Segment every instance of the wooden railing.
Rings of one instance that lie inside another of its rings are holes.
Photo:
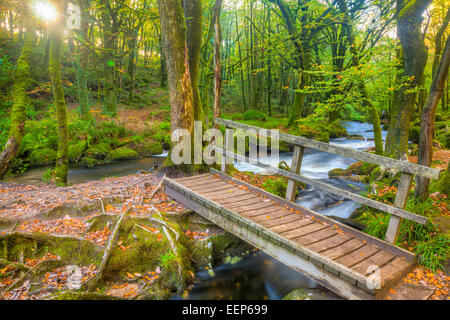
[[[410,220],[422,224],[426,224],[428,220],[426,217],[409,212],[404,210],[410,192],[412,180],[415,175],[434,179],[438,179],[440,174],[440,170],[415,164],[410,162],[393,159],[334,145],[284,133],[278,132],[279,140],[294,145],[294,151],[291,166],[291,171],[285,170],[268,165],[254,159],[252,163],[263,168],[269,169],[278,174],[288,178],[288,183],[286,193],[286,199],[290,201],[294,201],[299,182],[305,183],[335,195],[343,197],[354,201],[391,214],[385,240],[394,244],[398,236],[402,219]],[[317,180],[307,178],[301,175],[300,171],[305,148],[309,148],[334,154],[390,168],[395,169],[402,173],[395,201],[394,206],[379,202]],[[224,148],[220,148],[216,147],[216,150],[226,158],[248,162],[251,160],[246,156],[234,153],[234,131],[231,129],[253,130],[257,130],[258,135],[270,138],[272,134],[271,130],[223,119],[216,119],[215,123],[219,125],[223,125],[227,128],[225,133]],[[228,173],[228,168],[230,161],[226,161],[222,160],[222,172]]]

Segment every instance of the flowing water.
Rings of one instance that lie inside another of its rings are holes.
[[[173,297],[177,299],[280,299],[294,288],[303,288],[307,297],[314,299],[337,299],[335,295],[321,288],[318,284],[260,251],[252,251],[241,256],[239,261],[235,263],[224,263],[214,267],[214,272],[202,269],[197,272],[197,280],[189,290],[187,295]],[[357,161],[345,157],[308,149],[305,153],[302,164],[301,174],[309,178],[316,179],[357,193],[365,189],[365,184],[343,179],[328,179],[328,172],[333,169],[340,168],[344,169]],[[167,154],[143,159],[117,162],[90,169],[77,167],[70,170],[68,178],[69,182],[74,184],[97,180],[113,176],[123,176],[143,171],[151,171],[155,166],[159,166]],[[359,207],[356,203],[307,186],[304,190],[300,190],[296,202],[307,208],[315,210],[325,215],[343,218],[348,218]],[[374,146],[372,124],[345,121],[345,126],[349,135],[358,135],[361,139],[350,139],[346,138],[332,139],[330,143],[362,151]],[[47,168],[35,168],[13,178],[13,182],[32,184],[39,183]],[[281,153],[279,159],[268,157],[259,160],[276,167],[280,160],[290,164],[292,159],[292,153]],[[265,170],[247,163],[237,163],[235,165],[238,170],[264,174]],[[383,140],[387,133],[383,131]]]

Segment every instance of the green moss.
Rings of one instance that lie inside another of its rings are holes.
[[[329,178],[341,177],[350,176],[351,174],[352,173],[348,170],[343,169],[339,168],[335,168],[337,169],[330,170],[328,173]]]
[[[158,155],[163,153],[163,148],[160,142],[150,141],[143,141],[141,142],[136,142],[130,145],[129,144],[129,148],[135,151],[141,155],[144,156]]]
[[[449,195],[450,195],[450,164],[449,164],[446,171],[444,172],[436,184],[436,186],[437,190],[444,194]]]
[[[103,163],[104,162],[93,158],[87,157],[83,157],[80,162],[81,165],[86,167],[87,168],[92,168],[97,166]]]
[[[109,157],[112,160],[126,160],[135,159],[139,158],[139,154],[135,151],[127,147],[121,147],[110,152]]]
[[[123,299],[95,292],[84,292],[69,291],[61,293],[60,293],[54,296],[51,300],[123,300]]]
[[[297,121],[298,125],[298,135],[303,136],[307,138],[324,142],[329,142],[330,138],[336,138],[346,136],[347,133],[345,128],[337,121],[333,122],[322,121],[309,119],[302,119]]]
[[[262,184],[263,189],[273,194],[283,198],[286,196],[287,180],[286,178],[280,177],[276,177],[276,178],[267,180]]]
[[[416,126],[412,126],[410,129],[409,134],[409,140],[414,143],[417,144],[419,141],[420,131],[420,127]]]
[[[88,157],[101,160],[105,159],[111,151],[111,148],[109,144],[104,142],[93,146],[89,147],[85,154]]]
[[[54,150],[49,148],[44,148],[40,149],[37,149],[31,152],[30,157],[29,155],[30,164],[33,165],[47,165],[51,164],[55,161],[57,154],[58,153]]]
[[[74,162],[78,161],[81,155],[86,149],[86,142],[84,141],[82,141],[77,143],[69,146],[68,154],[69,160],[70,162]]]

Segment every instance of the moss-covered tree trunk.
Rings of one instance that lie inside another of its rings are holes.
[[[139,29],[138,27],[134,27],[130,32],[128,43],[129,54],[128,57],[128,65],[127,70],[128,68],[129,82],[130,80],[129,86],[129,90],[128,103],[130,104],[133,102],[134,98],[135,83],[136,55],[137,40],[138,36]]]
[[[431,166],[433,151],[433,145],[432,147],[435,131],[435,118],[436,110],[443,93],[450,63],[450,37],[448,37],[442,56],[440,63],[435,73],[428,97],[423,109],[421,116],[421,127],[419,139],[418,164],[426,166]],[[417,176],[416,180],[415,197],[425,201],[428,197],[430,179]]]
[[[51,25],[50,30],[51,43],[50,54],[50,62],[49,69],[52,86],[52,89],[58,126],[58,149],[56,161],[56,167],[53,173],[54,182],[60,185],[64,185],[67,184],[68,167],[68,140],[67,117],[67,111],[61,77],[61,51],[63,27],[63,21],[60,17],[56,22]],[[54,0],[55,7],[57,7],[59,12],[63,12],[64,5]]]
[[[158,4],[160,16],[161,29],[163,40],[164,51],[166,59],[171,108],[171,130],[184,129],[188,131],[193,139],[194,125],[194,99],[192,87],[189,63],[188,47],[186,41],[186,27],[181,0],[158,0]],[[165,167],[172,166],[170,159],[172,157],[168,157],[165,163]]]
[[[364,102],[369,109],[373,126],[374,134],[375,146],[375,150],[377,155],[383,155],[383,146],[382,133],[379,114],[377,109],[374,104],[370,98],[363,78],[357,79],[358,83],[358,87],[361,94]],[[353,33],[353,29],[351,23],[351,19],[346,0],[338,0],[338,4],[341,11],[344,16],[344,23],[343,25],[346,31],[348,43],[352,57],[352,63],[355,68],[360,68],[360,62],[357,51],[355,42],[355,38]]]
[[[8,170],[12,162],[17,155],[23,137],[26,118],[27,95],[26,92],[30,77],[30,59],[35,40],[35,28],[31,18],[26,15],[26,28],[24,45],[20,56],[18,60],[16,69],[14,75],[14,82],[12,90],[13,105],[11,111],[11,120],[10,135],[0,156],[0,179],[2,179]]]
[[[406,158],[407,153],[410,122],[417,96],[417,89],[424,72],[427,60],[427,51],[421,31],[421,27],[423,19],[422,15],[431,2],[431,0],[418,0],[410,1],[406,3],[402,0],[397,0],[397,11],[398,33],[404,57],[403,62],[403,72],[400,78],[401,83],[395,93],[388,134],[386,140],[386,155],[397,159]]]
[[[110,5],[107,5],[108,0],[102,1],[106,5],[101,10],[101,17],[103,28],[103,58],[102,56],[103,68],[104,83],[103,112],[114,117],[117,111],[117,93],[115,79],[115,69],[116,65],[115,56],[115,52],[117,37],[117,30],[114,28],[117,23],[114,16],[111,15]]]
[[[189,67],[190,71],[193,95],[194,103],[194,117],[196,121],[201,121],[205,124],[204,110],[202,105],[198,86],[199,80],[199,71],[200,55],[202,39],[202,4],[201,0],[183,0],[183,6],[186,22],[187,32],[186,36],[189,58]]]
[[[78,97],[79,107],[78,109],[80,117],[84,119],[90,119],[89,106],[88,76],[88,72],[89,66],[88,62],[89,54],[88,42],[89,20],[89,0],[78,0],[78,5],[79,5],[81,14],[80,19],[80,23],[81,27],[79,33],[81,40],[79,52],[79,71],[77,75],[79,83],[78,84]]]
[[[214,10],[214,27],[215,31],[214,44],[214,119],[221,118],[221,104],[222,82],[221,54],[222,41],[220,19],[220,15],[222,4],[222,0],[216,0]],[[215,125],[215,128],[218,128],[218,125]]]

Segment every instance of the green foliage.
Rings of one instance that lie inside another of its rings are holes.
[[[448,253],[450,245],[450,240],[442,236],[437,236],[439,237],[432,238],[426,241],[419,242],[416,247],[416,252],[419,256],[418,262],[424,265],[434,271],[439,270],[437,269],[443,270],[446,261],[448,257]]]
[[[287,181],[288,180],[282,177],[277,177],[273,179],[268,179],[264,182],[262,186],[264,190],[283,198],[286,196]]]
[[[76,143],[69,146],[68,153],[69,161],[71,162],[75,162],[79,159],[81,155],[86,149],[87,144],[86,143],[85,141],[81,141],[81,142]]]
[[[39,166],[52,164],[56,159],[57,153],[55,150],[48,148],[40,148],[42,149],[37,149],[33,150],[30,154],[29,159],[31,165]]]
[[[418,255],[420,263],[433,270],[442,269],[448,254],[449,249],[447,236],[439,232],[437,228],[431,220],[426,225],[422,225],[405,219],[402,223],[397,243],[404,247],[412,249]],[[365,227],[364,231],[369,234],[383,240],[388,226],[390,215],[380,211],[367,207],[365,207],[357,219],[357,221],[362,223]],[[406,210],[430,218],[433,213],[438,213],[432,200],[422,201],[412,198],[407,203]],[[387,193],[379,201],[384,199],[385,202],[393,196]]]
[[[242,120],[248,121],[251,120],[255,120],[265,122],[267,121],[267,115],[260,111],[252,109],[247,111],[242,114]]]
[[[127,160],[139,158],[139,157],[138,153],[126,147],[122,147],[111,151],[109,155],[109,158],[112,160]]]

